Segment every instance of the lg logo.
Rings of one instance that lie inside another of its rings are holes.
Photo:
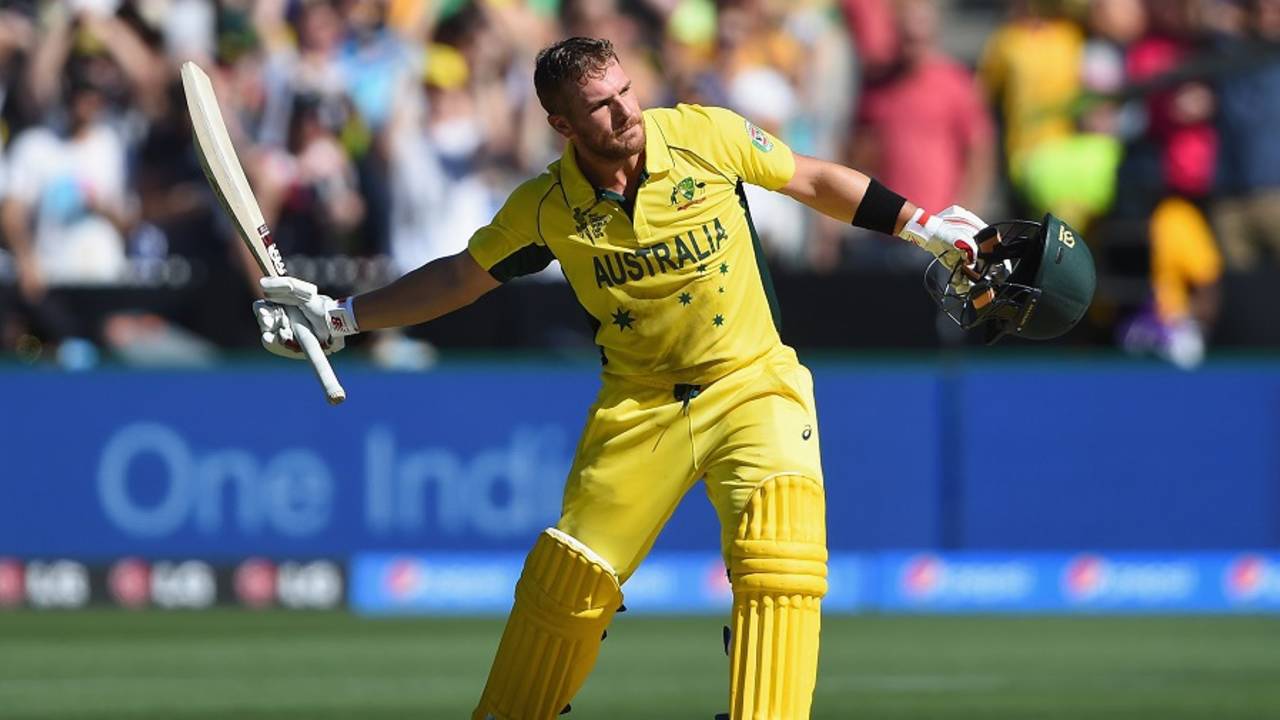
[[[84,565],[67,559],[53,562],[31,562],[27,567],[25,581],[28,600],[34,608],[81,608],[89,602],[90,589],[88,570]]]
[[[185,561],[183,562],[159,562],[153,566],[151,574],[151,592],[153,603],[162,608],[188,608],[196,609],[211,607],[216,599],[216,584],[212,568],[206,563],[199,561]]]

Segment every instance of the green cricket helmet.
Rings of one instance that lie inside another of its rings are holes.
[[[983,229],[975,237],[981,248],[974,270],[959,267],[950,270],[937,259],[931,264],[925,275],[925,287],[945,313],[966,330],[985,325],[987,344],[994,343],[1006,335],[1039,340],[1059,337],[1076,325],[1088,309],[1096,287],[1096,272],[1092,256],[1081,235],[1059,218],[1047,214],[1041,222],[1018,220],[999,223]]]

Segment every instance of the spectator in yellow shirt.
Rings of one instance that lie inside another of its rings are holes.
[[[992,100],[997,103],[1004,128],[1003,142],[1009,175],[1016,187],[1020,184],[1025,157],[1029,151],[1046,141],[1064,138],[1076,131],[1069,107],[1080,92],[1080,66],[1085,37],[1080,26],[1065,15],[1066,2],[1050,0],[1023,0],[1014,4],[1013,17],[992,36],[984,49],[978,68],[980,78]]]

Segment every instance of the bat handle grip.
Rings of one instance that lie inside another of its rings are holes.
[[[313,368],[324,390],[330,405],[341,404],[346,398],[346,394],[337,377],[314,332],[296,307],[288,307],[287,311],[294,336]]]

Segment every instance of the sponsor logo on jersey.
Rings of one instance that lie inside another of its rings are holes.
[[[748,121],[744,121],[746,130],[751,139],[752,144],[759,150],[766,153],[772,150],[774,145],[769,136],[760,128],[754,125]]]

